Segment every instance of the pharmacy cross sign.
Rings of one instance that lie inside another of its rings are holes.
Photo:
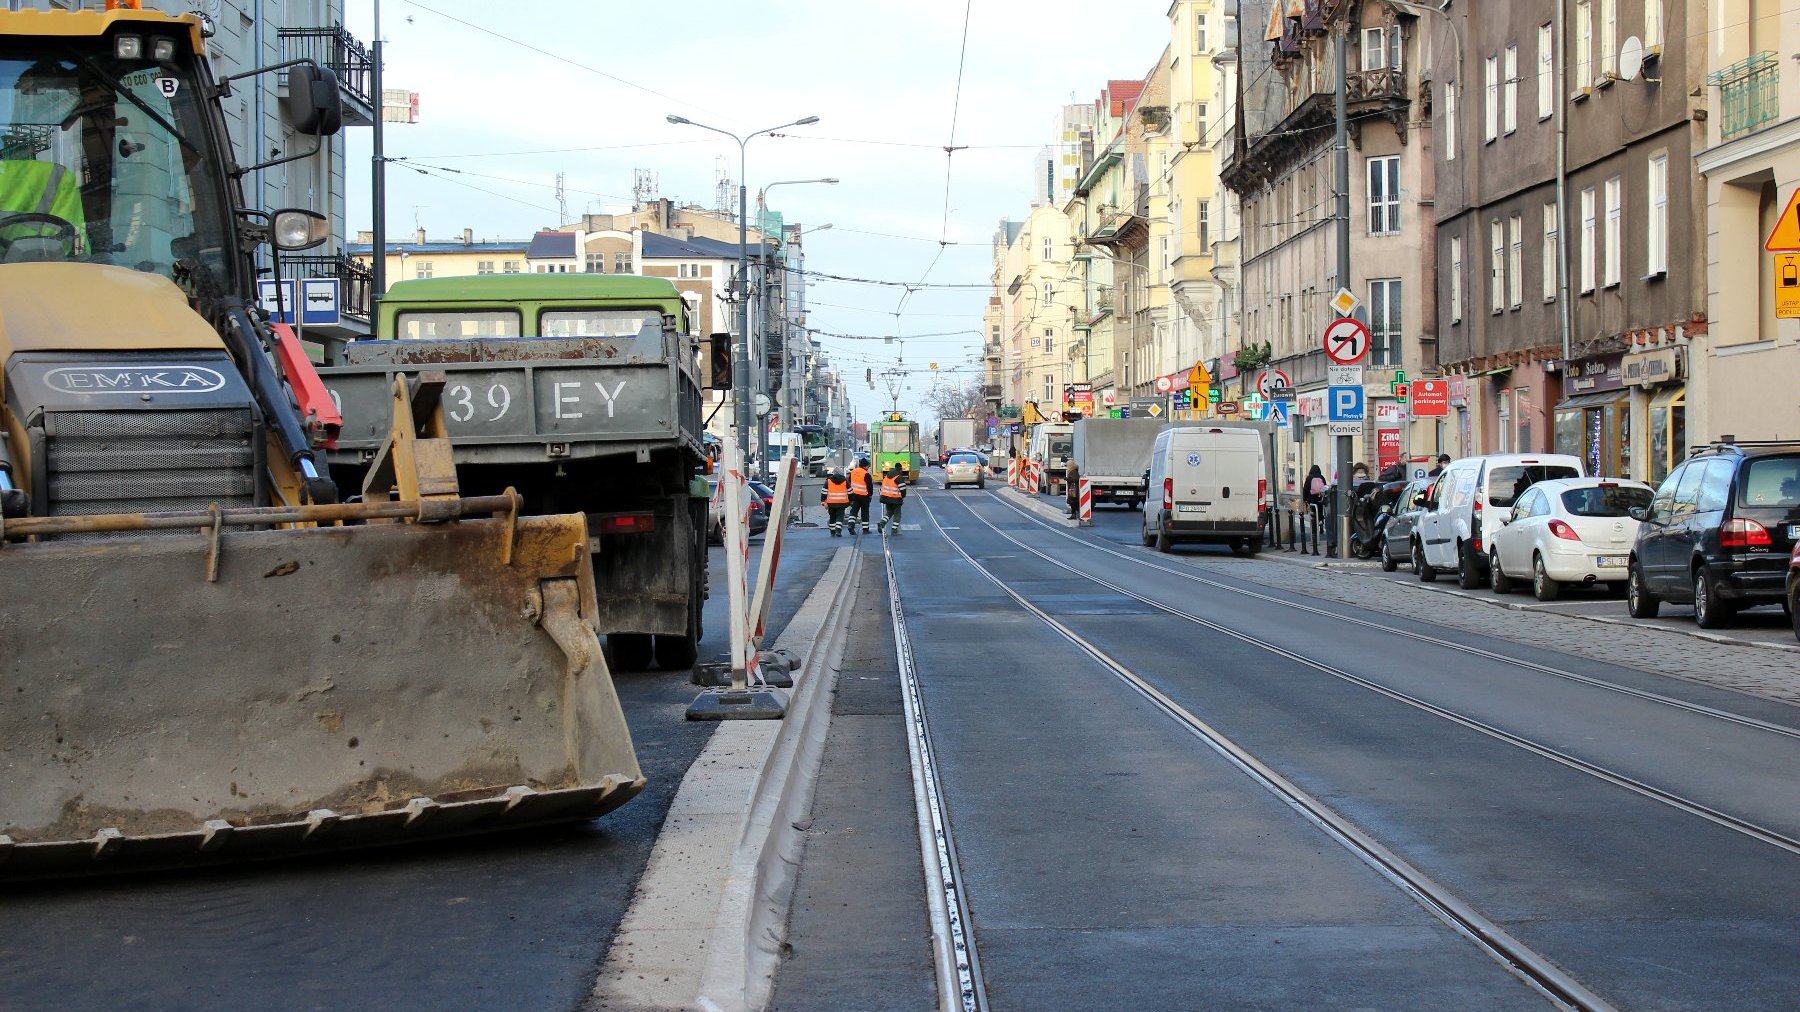
[[[1323,346],[1326,354],[1332,363],[1340,365],[1353,365],[1363,360],[1370,350],[1371,336],[1366,326],[1353,318],[1339,318],[1331,322],[1324,331]]]

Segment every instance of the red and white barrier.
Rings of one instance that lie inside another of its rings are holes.
[[[1082,526],[1092,526],[1092,493],[1091,482],[1085,477],[1080,477],[1078,483],[1079,520]]]
[[[1017,458],[1009,458],[1007,470],[1007,481],[1010,486],[1017,488],[1019,485],[1019,468]]]

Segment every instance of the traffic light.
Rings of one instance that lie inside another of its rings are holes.
[[[872,367],[865,369],[865,380],[872,390],[874,386],[872,371]]]
[[[710,335],[708,349],[708,375],[704,378],[706,388],[716,390],[729,390],[732,386],[733,373],[732,368],[731,337],[730,333],[715,333]]]

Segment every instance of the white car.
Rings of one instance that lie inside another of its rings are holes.
[[[1555,600],[1564,584],[1605,584],[1614,592],[1624,588],[1629,570],[1627,566],[1640,522],[1630,517],[1631,508],[1648,507],[1655,492],[1647,485],[1626,479],[1602,478],[1573,478],[1542,481],[1523,492],[1490,538],[1488,566],[1492,590],[1507,594],[1518,580],[1529,579],[1538,601]]]
[[[958,484],[972,484],[979,488],[985,488],[985,472],[981,457],[977,452],[962,450],[951,453],[944,466],[944,485],[946,489]]]

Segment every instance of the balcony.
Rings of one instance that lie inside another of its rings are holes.
[[[341,26],[320,28],[283,28],[278,30],[282,60],[309,59],[332,70],[339,79],[345,124],[361,126],[372,125],[380,111],[379,97],[373,94],[373,60],[364,45]]]
[[[1779,65],[1776,52],[1763,51],[1709,76],[1707,84],[1720,89],[1720,121],[1721,139],[1728,140],[1755,130],[1777,119],[1779,109]]]
[[[340,311],[344,316],[368,320],[373,280],[372,270],[366,265],[345,255],[320,255],[285,255],[281,258],[282,276],[289,279],[322,278],[336,278],[339,282],[339,299]]]

